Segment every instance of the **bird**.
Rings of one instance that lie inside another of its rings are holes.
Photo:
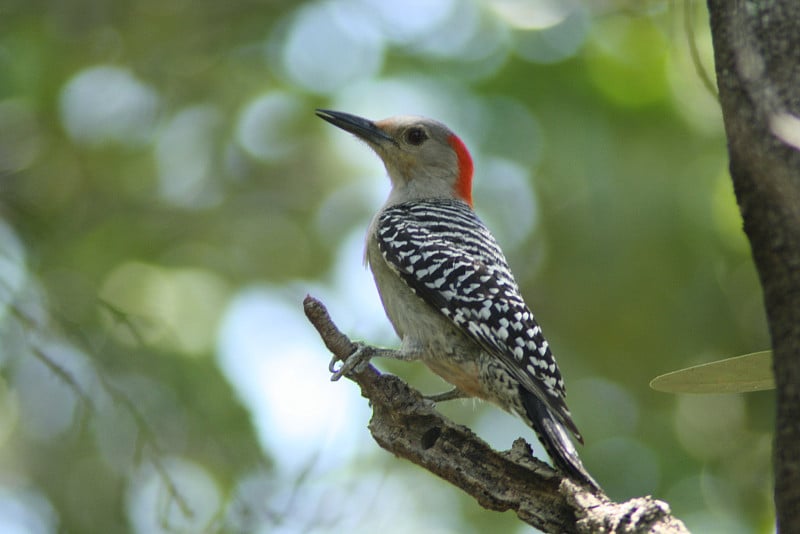
[[[472,195],[473,160],[463,141],[443,123],[424,117],[403,115],[375,121],[339,111],[318,108],[315,115],[365,142],[382,159],[392,186],[388,198],[372,219],[366,235],[365,256],[387,316],[400,340],[399,349],[367,349],[365,343],[336,370],[335,359],[330,362],[334,380],[377,356],[409,361],[421,361],[455,389],[429,398],[436,401],[473,397],[488,401],[521,418],[535,432],[558,470],[592,489],[602,489],[585,468],[569,435],[584,443],[565,401],[564,381],[550,347],[532,311],[525,302],[498,242],[474,211]]]

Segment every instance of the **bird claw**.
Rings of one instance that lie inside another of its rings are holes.
[[[340,360],[334,355],[329,364],[329,370],[332,374],[331,381],[337,381],[343,376],[355,371],[356,372],[364,371],[363,370],[369,362],[373,355],[373,351],[367,345],[362,342],[355,342],[356,350],[345,359],[337,369],[336,365]]]

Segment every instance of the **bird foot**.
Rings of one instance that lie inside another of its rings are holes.
[[[331,360],[329,364],[329,370],[332,374],[331,381],[337,381],[343,376],[355,372],[360,372],[364,370],[374,355],[374,349],[362,342],[353,342],[357,346],[356,350],[345,359],[337,369],[336,364],[340,361],[335,355]]]

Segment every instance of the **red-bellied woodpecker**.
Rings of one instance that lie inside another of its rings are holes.
[[[399,350],[359,350],[334,372],[334,380],[375,355],[422,362],[457,389],[434,398],[438,400],[470,396],[488,400],[523,419],[536,432],[554,462],[563,472],[591,486],[599,487],[585,469],[566,431],[583,442],[566,405],[564,382],[543,332],[523,299],[498,243],[472,209],[471,187],[474,164],[463,142],[442,123],[421,117],[399,116],[375,122],[342,112],[318,110],[316,115],[364,140],[384,161],[392,186],[389,198],[371,222],[367,235],[366,256],[387,315],[402,342]]]

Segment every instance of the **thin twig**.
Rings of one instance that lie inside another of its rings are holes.
[[[123,405],[128,412],[132,415],[145,445],[151,449],[150,460],[165,486],[169,495],[178,505],[185,517],[190,518],[194,516],[193,511],[186,500],[180,492],[162,460],[163,452],[158,444],[156,434],[151,428],[144,415],[137,407],[126,393],[109,381],[102,373],[98,373],[99,380],[106,391],[115,401]]]
[[[697,73],[704,86],[713,97],[719,102],[719,95],[715,84],[709,75],[702,62],[696,40],[694,28],[693,9],[693,0],[685,0],[684,5],[684,24],[691,57]]]
[[[190,518],[195,514],[186,500],[178,489],[162,460],[163,452],[158,444],[156,435],[141,412],[127,394],[110,382],[101,369],[95,367],[94,371],[100,384],[113,400],[123,405],[132,416],[145,446],[151,451],[149,455],[151,462],[162,481],[169,495],[176,503],[185,517]],[[81,386],[71,372],[54,360],[39,346],[35,340],[30,340],[31,353],[58,378],[71,389],[89,413],[96,413],[96,408],[90,396]],[[23,326],[29,329],[39,329],[37,322],[26,314],[12,302],[7,305],[12,315],[18,319]]]

